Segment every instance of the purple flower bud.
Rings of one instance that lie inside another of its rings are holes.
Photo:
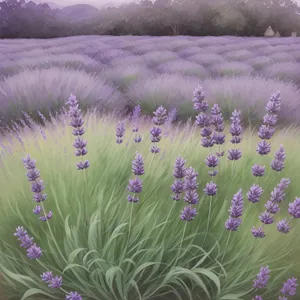
[[[20,239],[21,239],[27,235],[27,231],[21,226],[20,226],[18,227],[17,227],[15,232],[14,235],[15,236],[19,238]]]
[[[41,206],[37,205],[33,210],[33,213],[38,215],[39,214],[41,213]]]
[[[242,220],[238,218],[235,218],[229,217],[225,223],[225,228],[230,231],[237,231],[238,228],[242,222]]]
[[[280,91],[279,94],[275,95],[275,94],[272,95],[268,103],[267,104],[266,109],[269,113],[274,114],[278,113],[280,111],[281,107],[280,96]],[[279,95],[278,98],[277,97],[277,95]],[[275,99],[276,96],[277,99]]]
[[[218,104],[214,104],[211,109],[211,114],[213,115],[217,115],[221,114],[221,110]]]
[[[264,174],[265,170],[265,166],[256,164],[252,166],[251,171],[252,169],[252,174],[256,177],[262,177]]]
[[[196,190],[195,190],[190,189],[185,191],[184,201],[190,204],[197,204],[199,202],[199,198]]]
[[[266,287],[270,277],[270,271],[268,266],[264,267],[262,267],[261,266],[260,271],[257,275],[256,278],[253,282],[253,287],[257,289],[265,288]]]
[[[277,203],[273,202],[269,200],[270,201],[267,201],[265,205],[266,211],[272,213],[270,214],[275,214],[280,211],[280,209]]]
[[[240,136],[233,136],[231,140],[229,141],[233,144],[237,144],[241,143],[242,139],[242,137]]]
[[[212,196],[216,195],[217,191],[217,185],[213,182],[212,181],[209,183],[207,183],[205,189],[203,190],[208,196]]]
[[[132,171],[134,175],[139,176],[144,174],[144,163],[142,155],[138,153],[136,153],[135,161],[134,159],[132,162]]]
[[[212,170],[214,171],[209,171],[208,174],[212,177],[216,176],[218,173],[218,171],[216,170]]]
[[[84,128],[82,126],[81,128],[77,128],[73,129],[72,134],[75,136],[82,136],[85,132]]]
[[[253,226],[251,230],[252,233],[255,238],[263,238],[265,237],[265,233],[263,229],[263,227],[257,228],[257,229]]]
[[[289,178],[282,178],[280,182],[277,186],[278,188],[282,190],[286,189],[289,185],[291,181]]]
[[[34,238],[29,236],[29,235],[26,234],[25,236],[19,239],[21,242],[20,247],[27,249],[28,248],[32,246],[33,244],[33,242]]]
[[[209,138],[205,137],[201,139],[201,145],[206,148],[212,147],[215,143],[215,142],[213,138]]]
[[[120,144],[123,142],[123,139],[122,139],[125,134],[125,125],[124,121],[120,121],[122,122],[118,122],[116,130],[117,143]]]
[[[150,148],[150,152],[156,154],[160,152],[160,148],[156,147],[157,146],[153,146]]]
[[[53,276],[52,272],[50,271],[46,271],[48,272],[44,272],[41,276],[43,282],[48,283],[52,280]]]
[[[263,192],[263,190],[259,185],[253,184],[250,188],[249,192],[247,194],[248,200],[253,203],[256,203],[260,201],[260,198]]]
[[[161,135],[162,131],[161,128],[157,127],[153,127],[150,131],[150,138],[151,142],[156,143],[160,141],[162,136]]]
[[[281,145],[279,150],[276,151],[274,156],[274,160],[272,161],[271,166],[274,171],[278,171],[278,172],[283,170],[284,168],[284,162],[286,157],[285,152],[283,145]]]
[[[204,137],[210,137],[210,136],[212,133],[212,129],[209,127],[203,127],[200,132],[201,136]]]
[[[29,155],[28,155],[23,159],[22,160],[23,164],[25,168],[29,170],[37,168],[36,167],[36,161],[35,159],[31,159]]]
[[[266,155],[270,153],[271,149],[271,144],[266,141],[267,140],[263,140],[257,145],[256,152],[259,154],[263,156],[264,155]]]
[[[178,179],[176,180],[175,180],[171,188],[174,193],[176,194],[180,194],[184,192],[184,182],[179,179]]]
[[[275,221],[274,220],[272,216],[269,212],[266,211],[262,213],[259,217],[259,219],[260,219],[262,223],[267,224],[271,224]]]
[[[180,157],[179,157],[175,160],[173,176],[178,179],[182,179],[185,177],[185,173],[186,169],[185,166],[186,160]]]
[[[228,153],[227,158],[232,161],[235,160],[239,160],[242,156],[242,152],[238,149],[232,149],[228,150]]]
[[[285,282],[284,283],[283,287],[280,291],[283,295],[290,296],[296,295],[296,287],[299,285],[296,283],[297,279],[298,278],[293,278],[289,279]]]
[[[39,259],[41,257],[42,253],[42,251],[40,247],[38,247],[34,242],[34,244],[30,246],[27,250],[27,257],[30,259]]]
[[[253,298],[251,299],[253,300],[263,300],[262,296],[258,295],[257,295]]]
[[[159,106],[157,110],[153,113],[154,115],[153,119],[152,120],[154,124],[160,126],[164,124],[167,120],[168,116],[167,115],[167,111],[163,106]]]
[[[261,125],[258,132],[258,136],[262,139],[267,139],[265,140],[271,139],[275,132],[275,128],[273,128],[269,126],[265,125]]]
[[[142,137],[143,136],[139,135],[135,137],[134,140],[135,143],[140,143],[142,141]]]
[[[54,276],[48,285],[48,287],[53,288],[60,288],[62,284],[62,277],[60,277],[56,276],[55,278]]]
[[[36,169],[30,169],[28,173],[26,174],[28,178],[28,181],[31,182],[37,180],[40,176],[40,172]]]
[[[300,198],[295,198],[294,202],[290,203],[289,206],[288,210],[289,214],[295,218],[300,218]]]
[[[225,153],[225,151],[220,151],[222,152],[216,152],[217,157],[223,157]]]
[[[140,178],[136,177],[135,179],[130,179],[129,182],[129,186],[128,184],[127,189],[130,191],[128,192],[137,193],[141,193],[142,191],[142,180]]]
[[[196,209],[197,208],[193,208],[190,206],[185,206],[181,213],[181,217],[180,215],[181,220],[188,221],[192,221],[197,214]]]
[[[76,292],[70,292],[69,294],[68,292],[68,296],[67,294],[65,300],[82,300],[82,299],[81,295]]]
[[[241,122],[241,118],[240,120],[241,116],[241,112],[236,110],[236,108],[232,113],[232,115],[230,119],[231,121],[231,123],[235,123],[240,124]]]
[[[87,142],[82,139],[79,137],[78,137],[73,144],[74,148],[78,149],[82,149],[86,147],[87,146]]]
[[[84,161],[85,162],[81,161],[78,163],[76,163],[77,169],[78,170],[82,170],[87,169],[90,165],[88,160]]]
[[[242,132],[242,128],[240,124],[236,123],[232,123],[230,127],[230,130],[229,130],[232,136],[237,136],[241,135]]]
[[[39,180],[41,181],[36,181],[32,183],[32,186],[31,191],[34,193],[40,193],[42,192],[44,188],[43,184],[43,180]]]
[[[214,132],[212,136],[212,138],[214,141],[216,145],[223,145],[225,142],[225,138],[226,138],[225,134],[221,133]]]
[[[135,196],[128,195],[127,198],[128,201],[130,202],[137,203],[139,201],[139,197]]]
[[[275,126],[277,122],[277,115],[270,114],[266,114],[263,119],[263,123],[270,126]]]
[[[277,203],[279,203],[283,201],[285,196],[285,195],[284,191],[277,187],[275,187],[271,193],[270,201]]]
[[[286,234],[289,233],[290,229],[289,224],[288,226],[288,221],[285,219],[282,220],[278,222],[277,223],[277,230],[282,233]]]
[[[198,174],[192,167],[189,167],[185,172],[185,180],[184,182],[185,190],[187,189],[191,189],[195,190],[199,187],[198,186],[197,180]]]
[[[193,93],[194,99],[193,97],[194,106],[193,106],[196,111],[200,112],[204,112],[208,109],[208,105],[207,101],[204,101],[205,97],[205,93],[204,93],[202,88],[200,85],[196,85],[198,86],[194,89]]]
[[[202,128],[205,127],[209,127],[211,124],[211,120],[210,116],[204,113],[201,113],[196,116],[196,122],[195,120],[196,125],[197,125]]]
[[[205,160],[206,165],[211,168],[214,168],[218,166],[218,158],[216,156],[212,155],[208,155]]]

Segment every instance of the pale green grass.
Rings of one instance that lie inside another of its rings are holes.
[[[224,157],[221,161],[221,172],[216,178],[218,192],[211,202],[211,217],[209,225],[208,238],[204,240],[207,227],[210,200],[202,190],[210,179],[204,161],[209,150],[201,148],[199,131],[191,126],[174,129],[173,134],[159,142],[162,152],[156,155],[149,153],[150,143],[148,139],[149,124],[144,122],[142,133],[146,140],[139,144],[132,143],[133,135],[128,122],[125,142],[119,146],[115,142],[115,129],[116,121],[111,118],[100,119],[94,114],[89,114],[86,118],[84,139],[88,141],[88,153],[86,157],[92,164],[85,174],[76,170],[75,163],[79,160],[73,153],[72,145],[74,140],[69,127],[60,123],[48,125],[46,130],[47,140],[42,138],[37,127],[36,136],[30,132],[23,132],[24,148],[14,139],[12,154],[1,155],[0,167],[0,267],[7,281],[6,292],[19,300],[26,291],[42,292],[48,295],[48,299],[64,299],[63,292],[49,289],[39,278],[42,272],[49,270],[58,275],[63,275],[63,289],[68,290],[77,290],[85,299],[122,300],[174,299],[217,300],[251,299],[252,282],[262,265],[270,265],[271,277],[268,289],[263,291],[264,299],[275,299],[284,280],[300,271],[300,267],[294,261],[300,247],[300,241],[297,234],[300,225],[296,220],[292,221],[293,230],[287,235],[278,234],[275,223],[266,228],[267,238],[259,240],[254,239],[250,230],[252,226],[261,224],[258,217],[273,188],[283,177],[291,179],[283,208],[276,221],[287,215],[287,206],[300,192],[298,188],[300,160],[299,156],[300,146],[299,130],[293,129],[277,132],[272,141],[272,154],[282,143],[287,151],[286,168],[279,174],[269,168],[272,157],[261,157],[254,151],[259,138],[248,130],[240,147],[243,153],[243,158],[234,165]],[[172,203],[170,187],[174,179],[172,175],[174,161],[177,156],[185,157],[188,166],[194,167],[198,173],[200,203],[196,205],[198,214],[194,221],[187,223],[185,235],[176,269],[173,265],[181,243],[184,224],[178,217],[185,203]],[[38,220],[32,211],[35,205],[21,160],[28,153],[37,160],[37,167],[40,171],[48,197],[44,204],[47,210],[53,210],[53,219],[47,224]],[[145,173],[142,177],[144,184],[139,203],[130,206],[126,199],[128,194],[125,189],[129,178],[132,178],[131,164],[137,150],[145,159]],[[245,200],[243,222],[238,231],[229,234],[224,227],[232,197],[242,187]],[[40,261],[29,261],[13,234],[16,226],[24,226],[44,251]],[[251,174],[251,166],[255,163],[267,164],[267,171],[264,177],[258,181],[265,191],[260,204],[249,204],[245,194],[256,179]],[[131,232],[128,240],[128,226],[131,208],[133,212]],[[87,217],[89,221],[88,228],[83,224]],[[42,299],[41,293],[37,298],[30,297],[27,299]],[[229,149],[230,144],[226,143],[224,149]],[[3,143],[8,146],[8,139]]]

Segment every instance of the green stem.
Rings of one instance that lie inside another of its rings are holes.
[[[231,234],[231,230],[228,235],[226,244],[224,250],[223,255],[221,260],[221,264],[222,264],[226,253],[228,247]]]
[[[179,257],[179,256],[183,242],[185,234],[187,223],[187,221],[185,221],[185,223],[183,231],[181,240],[178,251],[176,257],[174,265],[175,267],[178,261]]]

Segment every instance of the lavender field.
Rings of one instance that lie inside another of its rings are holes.
[[[1,40],[0,45],[0,127],[1,131],[0,182],[0,299],[133,300],[282,300],[299,298],[297,278],[300,274],[299,249],[300,192],[299,187],[300,113],[300,38],[189,37],[105,36],[79,36],[48,40]]]

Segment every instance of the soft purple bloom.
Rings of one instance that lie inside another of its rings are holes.
[[[215,184],[215,183],[211,181],[210,183],[207,183],[205,189],[203,190],[208,196],[212,196],[216,195],[217,191],[217,184]]]
[[[226,138],[225,134],[224,134],[220,132],[214,132],[212,136],[212,140],[213,139],[215,144],[217,145],[221,145],[225,143],[225,138]]]
[[[17,227],[15,232],[14,235],[15,236],[19,238],[20,239],[21,239],[25,236],[27,235],[27,231],[21,226]]]
[[[137,203],[139,201],[139,197],[135,196],[128,195],[127,198],[128,201],[130,202]]]
[[[130,179],[129,181],[129,185],[127,187],[128,190],[133,193],[141,193],[142,191],[142,180],[140,178],[136,177],[135,179]]]
[[[29,235],[26,234],[25,236],[19,239],[17,239],[21,241],[20,247],[27,249],[28,248],[33,245],[33,242],[34,238],[29,236]]]
[[[68,292],[68,296],[67,294],[65,300],[82,300],[82,299],[81,295],[76,292],[70,292],[69,294]]]
[[[230,130],[229,130],[232,136],[240,136],[242,132],[242,128],[240,124],[236,123],[232,123],[230,127]]]
[[[289,214],[293,216],[295,218],[300,218],[300,198],[295,198],[294,202],[290,203],[289,206],[288,210]]]
[[[172,190],[176,195],[171,197],[174,198],[172,199],[176,201],[180,200],[180,194],[184,192],[184,181],[183,181],[179,179],[178,179],[176,180],[175,180],[171,188]]]
[[[228,156],[227,154],[228,159],[233,161],[234,160],[239,160],[242,156],[242,152],[238,149],[229,149],[228,152]]]
[[[289,185],[291,181],[289,178],[282,178],[280,182],[277,186],[278,188],[282,190],[286,189]]]
[[[198,174],[192,167],[190,167],[186,169],[185,174],[185,178],[184,185],[186,190],[189,189],[195,190],[199,187],[198,186],[197,180]]]
[[[40,193],[44,190],[43,181],[44,180],[38,180],[40,181],[36,181],[32,183],[31,191],[34,193]]]
[[[242,190],[240,189],[233,197],[231,202],[231,206],[229,210],[230,216],[230,217],[234,218],[238,218],[238,217],[242,216],[243,208],[243,199]]]
[[[214,104],[211,109],[211,113],[213,116],[217,116],[221,114],[221,110],[218,104]]]
[[[216,152],[217,157],[223,157],[225,153],[225,151],[220,151],[222,152]]]
[[[297,279],[298,278],[293,278],[289,279],[285,282],[284,283],[283,287],[280,291],[283,295],[290,296],[296,295],[296,287],[299,285],[296,283]]]
[[[181,213],[181,217],[180,215],[181,220],[188,221],[192,221],[197,214],[196,209],[197,208],[193,208],[190,206],[185,206]]]
[[[275,132],[275,128],[271,127],[267,125],[261,125],[259,129],[258,134],[259,137],[264,140],[264,139],[266,140],[271,139]]]
[[[228,230],[233,231],[237,231],[238,228],[242,222],[242,220],[238,218],[235,218],[229,217],[225,223],[225,228]]]
[[[208,137],[206,138],[210,137],[211,133],[212,135],[212,129],[209,127],[205,127],[200,130],[200,135],[203,137]]]
[[[196,116],[196,121],[195,121],[198,126],[202,128],[205,127],[207,127],[211,125],[211,120],[210,116],[204,113],[201,113]]]
[[[62,284],[62,277],[60,277],[56,276],[55,278],[54,276],[48,285],[48,287],[53,288],[60,288]]]
[[[82,170],[87,169],[90,165],[88,160],[84,161],[80,161],[79,163],[76,163],[77,169],[78,170]]]
[[[256,228],[253,226],[251,230],[252,233],[255,238],[263,238],[265,237],[265,233],[263,229],[263,227]]]
[[[22,159],[23,164],[25,168],[29,170],[37,168],[36,167],[36,161],[35,159],[31,159],[29,155],[26,156],[26,157]]]
[[[156,143],[160,141],[162,137],[161,135],[162,131],[162,129],[158,127],[153,127],[152,129],[151,127],[150,134],[150,138],[151,142]]]
[[[272,213],[270,214],[275,214],[280,211],[280,209],[277,203],[273,202],[270,200],[268,200],[265,205],[266,211]]]
[[[266,141],[267,140],[263,140],[257,145],[256,152],[261,155],[266,155],[270,153],[271,149],[271,144]]]
[[[252,170],[252,174],[257,177],[262,177],[264,174],[265,170],[265,166],[256,164],[254,164],[251,169]]]
[[[205,160],[206,165],[211,168],[214,168],[218,166],[218,162],[219,162],[217,157],[213,155],[208,155]]]
[[[182,179],[185,177],[185,173],[186,169],[185,166],[186,160],[180,157],[179,157],[175,160],[173,176],[178,179]]]
[[[122,122],[118,122],[116,130],[116,138],[117,136],[116,142],[117,144],[121,144],[123,141],[122,137],[123,138],[125,134],[125,125],[124,121],[120,121]]]
[[[281,95],[279,91],[273,94],[272,94],[267,104],[266,109],[270,114],[276,114],[280,111],[281,107],[281,99],[280,97]]]
[[[277,115],[271,114],[266,114],[263,119],[263,123],[270,126],[275,126],[277,122]]]
[[[154,145],[150,148],[150,152],[156,154],[160,152],[160,148],[158,148],[158,147]]]
[[[41,276],[43,282],[48,283],[52,280],[53,276],[52,272],[50,271],[46,271],[48,272],[44,272]]]
[[[200,85],[196,85],[198,86],[194,89],[193,93],[194,99],[193,97],[194,106],[193,106],[196,111],[200,112],[204,112],[208,109],[208,105],[207,101],[203,100],[205,99],[205,94],[202,87]]]
[[[284,162],[286,157],[285,152],[283,145],[281,145],[279,150],[276,151],[274,156],[274,160],[272,161],[271,166],[274,171],[278,171],[278,172],[283,170],[284,168]]]
[[[286,234],[289,233],[290,229],[290,225],[289,227],[288,222],[286,219],[284,219],[278,222],[277,223],[277,230],[282,233]]]
[[[253,203],[256,203],[260,201],[260,198],[263,192],[263,190],[259,185],[253,184],[250,188],[250,189],[247,193],[248,200]]]
[[[53,215],[52,212],[53,211],[48,211],[50,212],[46,215],[40,217],[40,221],[41,220],[45,222],[50,219],[51,219]]]
[[[275,221],[274,220],[272,216],[269,212],[266,211],[262,213],[259,217],[259,219],[260,219],[262,223],[267,224],[271,224]]]
[[[218,171],[216,170],[212,170],[214,171],[209,171],[208,174],[212,177],[216,176],[218,173]]]
[[[257,289],[265,288],[266,287],[270,277],[270,271],[268,266],[264,267],[262,267],[261,266],[260,271],[257,275],[256,278],[253,282],[253,287]]]
[[[167,120],[168,116],[167,115],[167,111],[163,106],[159,106],[155,112],[154,113],[153,112],[154,116],[152,119],[153,123],[156,125],[160,126],[164,124]]]
[[[257,295],[253,298],[251,299],[253,300],[263,300],[262,296],[258,295]]]
[[[240,136],[233,136],[231,140],[229,141],[233,144],[237,144],[241,143],[242,139],[242,137]]]
[[[142,136],[141,135],[137,135],[134,139],[135,144],[136,143],[140,143],[142,140]]]
[[[134,159],[132,162],[132,170],[133,174],[137,176],[145,174],[144,173],[144,163],[142,155],[138,153],[136,153],[135,161]]]
[[[40,247],[38,247],[34,242],[34,244],[30,246],[27,250],[27,255],[29,259],[39,259],[41,257],[42,253],[42,251]]]
[[[205,137],[201,139],[201,145],[206,148],[212,147],[215,143],[215,140],[213,138],[209,138]]]
[[[185,192],[184,201],[190,204],[197,204],[199,201],[199,197],[196,190],[188,189],[190,190],[185,190]]]

